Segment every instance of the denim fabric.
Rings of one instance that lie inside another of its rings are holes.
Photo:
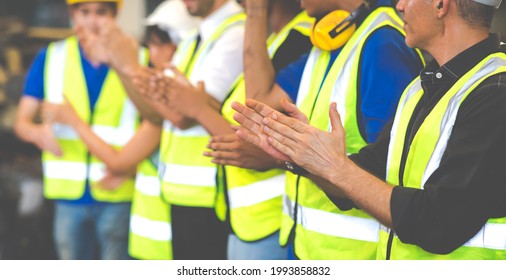
[[[267,237],[257,241],[251,242],[246,242],[239,239],[236,235],[232,234],[228,235],[228,239],[227,258],[230,260],[287,260],[287,249],[280,246],[279,243],[279,231]]]
[[[86,260],[93,259],[116,260],[123,260],[130,259],[128,255],[128,240],[130,209],[130,203],[106,203],[95,205],[75,205],[57,202],[55,206],[54,235],[56,250],[60,258],[64,260]]]

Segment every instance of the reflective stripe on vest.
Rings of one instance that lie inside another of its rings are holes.
[[[330,69],[328,74],[323,81],[330,58],[330,53],[314,48],[311,53],[304,71],[297,101],[297,105],[309,118],[310,124],[323,130],[330,130],[329,107],[331,102],[336,102],[346,133],[347,153],[354,153],[367,144],[360,132],[357,119],[357,95],[360,57],[364,44],[374,31],[387,26],[393,28],[403,35],[402,22],[393,9],[389,7],[379,7],[370,14],[359,27],[343,48]],[[297,208],[288,212],[297,213],[297,221],[294,244],[297,256],[302,259],[372,259],[376,258],[377,241],[379,233],[379,223],[364,212],[356,209],[348,211],[340,211],[314,183],[306,178],[287,173],[287,196],[291,202],[295,202],[298,196]],[[288,237],[292,228],[282,229],[280,240],[282,244],[288,241]],[[284,213],[283,219],[291,219],[291,221],[283,221],[283,225],[294,226],[293,218]]]
[[[161,163],[159,169],[159,173],[162,180],[162,195],[167,202],[177,205],[214,208],[216,195],[216,165],[212,164],[211,159],[203,156],[210,137],[203,127],[198,125],[190,129],[184,130],[178,129],[166,119],[161,140]],[[245,14],[241,13],[230,17],[221,24],[210,37],[202,42],[197,51],[193,55],[196,45],[196,37],[182,43],[185,48],[179,47],[175,57],[175,61],[179,70],[184,71],[187,77],[191,77],[194,67],[206,59],[207,55],[212,49],[219,38],[232,27],[244,25]]]
[[[172,231],[170,219],[170,205],[164,202],[161,198],[160,181],[157,175],[157,171],[149,160],[145,160],[139,164],[137,176],[136,176],[134,197],[132,201],[132,209],[130,222],[129,245],[129,254],[137,259],[156,260],[165,260],[172,259]]]
[[[279,230],[281,222],[282,195],[285,187],[285,176],[283,170],[270,170],[262,172],[230,166],[225,166],[226,177],[218,177],[218,181],[226,179],[226,183],[228,191],[229,206],[225,203],[225,197],[221,188],[219,190],[216,209],[217,215],[220,219],[225,220],[227,205],[230,210],[230,224],[237,237],[245,241],[256,241],[266,237]],[[303,34],[308,36],[313,20],[303,11],[291,20],[279,33],[271,35],[267,41],[268,57],[273,58],[277,51],[283,44],[292,30],[296,30]],[[246,99],[246,88],[244,75],[241,75],[232,88],[232,92],[226,100],[222,108],[222,114],[229,122],[236,124],[232,117],[234,113],[231,107],[231,103],[236,102],[244,103]]]
[[[110,70],[106,77],[93,114],[90,111],[86,82],[82,68],[78,42],[74,36],[68,39],[50,44],[47,51],[44,76],[45,86],[45,100],[55,103],[60,103],[64,101],[63,94],[70,101],[79,117],[90,125],[102,140],[118,148],[125,144],[134,135],[138,119],[138,115],[133,104],[129,101],[122,84],[115,72]],[[84,194],[87,178],[92,186],[103,177],[104,171],[103,164],[96,158],[90,154],[84,144],[71,127],[54,124],[53,131],[63,152],[63,157],[57,157],[47,152],[43,152],[43,157],[45,192],[46,197],[50,199],[62,199],[73,200],[78,199]],[[96,201],[115,202],[130,201],[133,193],[133,180],[128,180],[115,191],[109,191],[91,187],[91,194]]]
[[[496,74],[506,72],[506,55],[500,53],[491,55],[483,60],[461,78],[442,98],[426,118],[417,132],[410,147],[405,166],[403,186],[414,188],[423,189],[425,183],[438,167],[445,151],[461,104],[472,91],[487,78]],[[391,250],[391,259],[506,259],[506,218],[489,219],[480,232],[461,247],[449,254],[445,255],[432,254],[417,246],[402,243],[398,237],[394,235]],[[399,185],[399,173],[407,128],[415,108],[423,94],[420,80],[418,77],[405,91],[398,106],[391,133],[387,164],[387,182],[393,185]],[[378,252],[378,258],[385,259],[390,229],[384,229],[381,233]]]

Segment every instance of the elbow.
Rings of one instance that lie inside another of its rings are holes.
[[[451,253],[461,247],[464,243],[457,243],[453,240],[449,239],[445,239],[443,240],[433,240],[430,242],[426,242],[419,245],[421,248],[430,253],[435,254],[446,255]]]
[[[418,229],[416,234],[410,236],[399,234],[400,240],[404,243],[416,245],[428,252],[434,254],[446,255],[453,252],[462,246],[474,236],[475,236],[479,229],[475,231],[470,231],[469,228],[465,229],[454,225],[453,229],[448,228],[440,229],[433,228],[432,230],[422,230]]]
[[[16,136],[23,141],[28,142],[29,142],[29,140],[26,136],[24,132],[25,131],[24,126],[21,121],[17,120],[16,120],[13,127],[13,131]]]
[[[107,167],[110,172],[114,174],[123,175],[127,175],[134,174],[136,166],[132,166],[128,164],[127,164],[123,161],[120,161],[116,162],[111,162],[107,164]]]
[[[194,126],[195,125],[194,122],[190,121],[182,121],[178,122],[174,123],[174,124],[178,129],[185,130],[190,128]]]
[[[194,126],[195,125],[195,121],[192,119],[187,118],[183,116],[177,116],[171,120],[172,124],[178,128],[178,129],[185,130],[190,128]]]
[[[146,119],[152,124],[156,126],[160,127],[163,125],[163,121],[164,121],[163,117],[158,114],[153,113],[151,114],[146,114],[141,116]]]

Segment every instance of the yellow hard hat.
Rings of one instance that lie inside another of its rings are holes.
[[[118,6],[118,8],[121,8],[123,1],[124,0],[66,0],[66,2],[69,6],[70,5],[81,3],[98,2],[109,2],[116,3]]]

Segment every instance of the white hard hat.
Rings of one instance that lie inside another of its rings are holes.
[[[146,18],[145,25],[150,26],[155,25],[159,27],[159,28],[168,32],[171,38],[176,44],[189,35],[196,29],[197,29],[200,23],[200,19],[197,17],[191,16],[182,0],[166,0],[159,5],[151,15]]]
[[[497,9],[498,9],[502,1],[503,0],[473,0],[476,2],[480,3],[484,5],[495,7]]]

